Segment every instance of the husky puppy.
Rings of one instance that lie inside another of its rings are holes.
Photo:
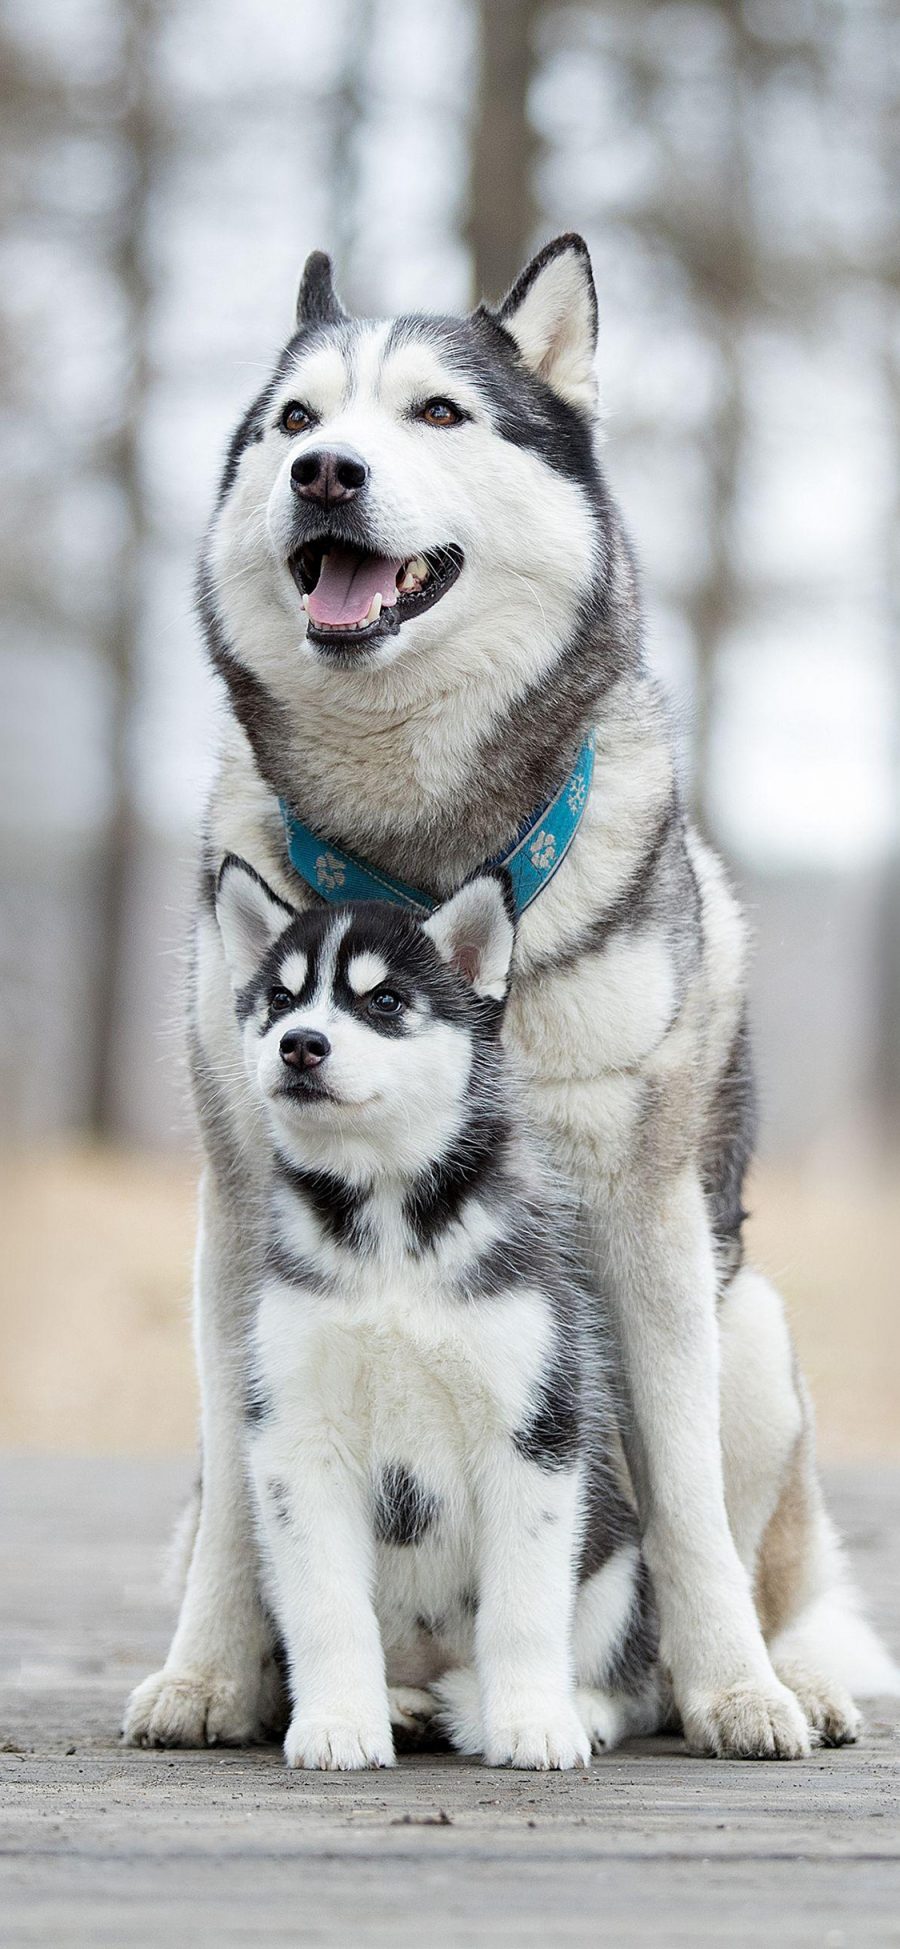
[[[605,1374],[602,1315],[576,1282],[566,1209],[526,1138],[499,1038],[514,932],[498,879],[474,880],[424,924],[382,902],[295,915],[244,862],[226,859],[216,899],[250,1083],[262,1109],[261,1138],[271,1161],[263,1273],[249,1338],[249,1450],[270,1600],[285,1647],[294,1709],[284,1751],[291,1766],[347,1768],[392,1764],[391,1714],[405,1726],[440,1711],[454,1744],[500,1765],[568,1768],[659,1720],[655,1625],[634,1515],[617,1483],[616,1424]]]
[[[683,816],[665,707],[645,665],[633,557],[599,463],[594,365],[597,313],[587,249],[572,235],[545,247],[500,306],[460,318],[349,319],[336,297],[327,258],[314,254],[302,279],[295,331],[232,441],[204,556],[199,599],[209,652],[229,705],[204,839],[191,1020],[196,1097],[207,1152],[197,1270],[197,1331],[202,1390],[204,1497],[181,1616],[165,1669],[140,1686],[128,1709],[126,1736],[170,1743],[249,1738],[265,1713],[269,1642],[245,1470],[239,1367],[266,1206],[252,1163],[255,1105],[240,1051],[215,904],[217,872],[229,851],[252,860],[289,906],[315,903],[291,863],[280,805],[321,839],[322,894],[332,891],[341,867],[329,844],[441,900],[503,851],[532,810],[558,795],[589,732],[594,734],[594,782],[576,835],[555,875],[520,918],[503,1033],[527,1082],[528,1107],[584,1211],[595,1278],[610,1306],[629,1396],[628,1455],[660,1617],[661,1647],[690,1749],[735,1757],[805,1755],[813,1735],[852,1739],[859,1719],[847,1687],[870,1690],[891,1681],[891,1667],[856,1611],[818,1488],[811,1425],[778,1294],[742,1261],[743,1184],[754,1127],[740,910],[719,864]],[[552,826],[533,835],[537,858],[553,858]]]

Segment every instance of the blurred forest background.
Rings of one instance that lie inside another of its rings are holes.
[[[260,0],[6,0],[0,20],[0,363],[4,492],[0,501],[3,1013],[0,1021],[5,1249],[0,1439],[61,1446],[181,1446],[190,1436],[192,1405],[186,1319],[194,1161],[177,1023],[197,829],[219,708],[190,614],[193,562],[228,432],[290,328],[299,264],[313,245],[333,250],[345,299],[363,312],[452,308],[502,293],[533,246],[559,229],[580,228],[594,252],[609,471],[643,561],[651,655],[673,697],[688,795],[743,887],[757,939],[753,995],[764,1117],[755,1250],[787,1288],[832,1454],[900,1451],[897,1161],[900,1025],[900,11],[881,0]]]

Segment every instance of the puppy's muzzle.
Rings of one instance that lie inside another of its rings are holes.
[[[286,1031],[280,1042],[280,1054],[283,1063],[292,1070],[307,1071],[319,1068],[329,1056],[331,1046],[326,1036],[318,1032],[307,1030]]]

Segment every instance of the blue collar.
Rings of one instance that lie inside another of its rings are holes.
[[[572,844],[589,796],[594,764],[594,733],[588,735],[573,768],[557,793],[527,816],[507,848],[486,863],[486,870],[507,871],[518,917],[551,880]],[[331,903],[378,899],[391,901],[422,917],[432,913],[441,902],[430,894],[395,880],[335,844],[316,835],[297,818],[285,800],[279,801],[290,863],[310,888]]]

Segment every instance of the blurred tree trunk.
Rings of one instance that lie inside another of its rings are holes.
[[[720,397],[710,434],[709,470],[710,486],[706,569],[689,597],[688,608],[694,643],[694,695],[691,790],[692,813],[703,832],[711,833],[713,825],[709,792],[717,702],[717,676],[722,644],[727,629],[737,618],[739,592],[734,568],[733,535],[734,510],[743,445],[745,419],[740,368],[740,336],[743,313],[735,291],[727,302],[722,298],[711,315],[720,359]]]
[[[740,9],[718,0],[734,42],[728,80],[727,149],[718,183],[710,185],[710,202],[687,251],[696,290],[717,349],[720,378],[719,398],[708,434],[709,504],[706,563],[687,604],[695,651],[695,683],[691,795],[693,813],[703,831],[712,831],[709,791],[717,706],[717,676],[724,636],[738,619],[742,595],[735,557],[734,520],[746,429],[746,415],[742,370],[742,335],[753,311],[757,278],[752,218],[747,195],[747,125],[752,115],[752,92],[755,76],[750,42]]]
[[[161,0],[128,0],[120,85],[124,109],[120,125],[127,158],[123,198],[115,214],[111,259],[121,299],[127,361],[119,421],[109,445],[109,466],[123,506],[123,534],[115,565],[115,590],[100,646],[109,689],[108,742],[109,813],[98,847],[97,951],[92,998],[94,1007],[90,1123],[98,1133],[110,1133],[118,1122],[119,1056],[122,1040],[130,906],[137,856],[138,836],[133,787],[132,732],[138,672],[140,585],[146,514],[141,472],[140,440],[148,384],[147,331],[150,297],[146,234],[149,197],[158,142],[153,83]]]
[[[528,110],[528,96],[535,65],[535,42],[542,8],[539,0],[479,0],[480,58],[478,97],[472,147],[468,230],[475,297],[500,298],[518,274],[531,249],[539,214],[535,196],[534,175],[537,143]]]
[[[338,290],[351,310],[367,310],[367,294],[361,289],[354,258],[358,230],[362,132],[370,86],[375,17],[373,0],[354,0],[345,46],[340,83],[331,100],[331,144],[332,156],[330,196],[331,236]]]
[[[882,903],[882,937],[878,945],[875,1091],[880,1102],[885,1138],[894,1150],[897,1144],[900,1109],[900,247],[895,230],[881,273],[883,278],[884,360],[893,432],[893,497],[885,527],[885,612],[890,639],[889,670],[892,687],[892,827]],[[879,130],[881,151],[891,207],[896,211],[900,197],[900,94],[897,66],[890,58],[896,30],[894,11],[889,2],[879,8],[880,36],[884,51],[881,72],[884,78]]]

